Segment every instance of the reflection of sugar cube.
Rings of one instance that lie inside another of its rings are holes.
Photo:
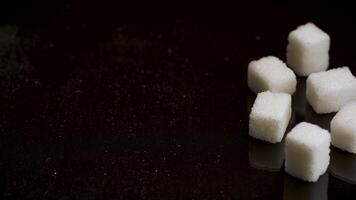
[[[258,94],[253,106],[250,114],[249,129],[249,135],[258,139],[266,141],[273,143],[280,142],[282,139],[291,117],[291,95],[284,93],[274,93],[267,91]]]
[[[335,116],[332,120],[331,123],[331,131],[332,145],[333,145],[341,149],[352,153],[356,153],[356,101],[353,101],[346,104]]]
[[[307,76],[312,73],[327,70],[329,63],[329,58],[330,38],[327,34],[317,27],[312,23],[307,23],[307,24],[300,26],[295,30],[291,32],[288,37],[287,56],[287,63],[298,75],[303,76]]]
[[[256,93],[262,92],[268,90],[272,92],[277,92],[293,94],[296,89],[296,83],[297,85],[296,77],[292,70],[287,67],[285,63],[276,57],[272,56],[267,56],[255,61],[251,61],[248,66],[248,85],[250,89]]]
[[[260,170],[273,171],[280,171],[281,167],[283,166],[284,158],[284,142],[282,141],[283,142],[277,144],[273,144],[253,139],[249,140],[249,164],[253,167]]]
[[[307,79],[306,90],[306,96],[309,103],[313,108],[315,112],[320,113],[327,113],[336,112],[340,110],[347,102],[351,100],[356,99],[356,78],[352,74],[348,67],[343,67],[341,68],[333,69],[323,72],[314,73],[310,75]]]
[[[287,175],[284,178],[284,184],[283,199],[286,200],[300,200],[304,199],[309,200],[327,200],[328,198],[328,190],[329,174],[327,173],[323,175],[322,175],[317,182],[309,183],[302,181]]]
[[[338,150],[335,150],[331,151],[331,156],[330,167],[329,167],[331,174],[335,177],[344,181],[352,184],[356,184],[356,154],[350,154],[344,151]]]
[[[328,167],[330,158],[329,154],[330,152],[330,144],[331,138],[329,132],[315,125],[306,122],[302,122],[296,126],[288,133],[286,137],[285,152],[285,171],[291,175],[307,181],[313,182],[317,181],[320,175],[324,174]]]

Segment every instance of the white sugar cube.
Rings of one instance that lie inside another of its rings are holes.
[[[327,113],[336,112],[341,109],[341,107],[351,100],[356,99],[356,80],[347,66],[341,68],[334,69],[323,72],[314,73],[310,75],[307,79],[306,90],[306,96],[309,103],[313,108],[315,112],[320,113]]]
[[[251,90],[257,93],[269,90],[269,91],[293,94],[296,89],[296,83],[297,85],[296,77],[292,70],[287,67],[285,63],[276,57],[272,56],[267,56],[255,61],[251,61],[248,66],[248,85]]]
[[[286,93],[274,93],[267,91],[258,94],[250,113],[249,130],[249,135],[255,138],[273,143],[281,142],[288,124],[291,117],[291,95]]]
[[[300,26],[295,30],[291,32],[288,37],[287,56],[287,64],[300,76],[307,76],[312,73],[317,72],[324,71],[328,68],[329,62],[329,58],[330,38],[328,34],[324,32],[312,23],[307,23],[307,24]]]
[[[329,152],[330,154],[330,144],[331,138],[329,132],[315,125],[306,122],[302,122],[296,126],[288,133],[286,137],[285,152],[285,170],[288,174],[306,181],[315,182],[317,181],[320,175],[324,174],[328,167],[330,159]]]
[[[331,122],[331,131],[332,145],[341,149],[352,153],[356,153],[356,101],[352,101],[352,102],[347,103],[334,117]]]

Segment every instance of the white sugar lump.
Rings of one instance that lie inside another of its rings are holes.
[[[249,130],[249,135],[255,138],[269,142],[274,143],[280,142],[283,137],[291,117],[291,95],[286,93],[274,93],[267,91],[258,94],[250,113]]]
[[[288,133],[286,137],[285,152],[285,170],[288,174],[306,181],[315,182],[317,181],[320,175],[324,174],[328,167],[330,159],[329,152],[330,154],[330,144],[331,138],[329,132],[315,125],[306,122],[302,122],[297,125]]]
[[[291,32],[288,37],[287,56],[287,64],[294,70],[297,75],[302,76],[307,76],[312,73],[317,72],[324,71],[328,68],[329,62],[329,58],[330,38],[328,34],[324,32],[312,23],[307,23],[307,24],[300,26],[295,30]]]
[[[333,69],[323,72],[314,73],[310,75],[307,79],[306,88],[306,96],[309,103],[316,113],[327,113],[336,112],[341,109],[341,107],[351,100],[356,99],[356,80],[347,66],[341,68]]]
[[[248,66],[248,85],[251,90],[257,93],[269,90],[269,91],[293,94],[295,91],[297,82],[296,77],[293,71],[287,67],[285,63],[276,57],[272,56],[269,56],[258,59],[260,60],[251,61]]]
[[[356,101],[353,101],[346,104],[335,116],[331,121],[331,133],[332,145],[341,149],[347,151],[351,153],[356,153]]]

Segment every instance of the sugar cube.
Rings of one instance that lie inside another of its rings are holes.
[[[319,72],[311,74],[307,79],[306,90],[306,96],[309,103],[313,108],[315,112],[320,113],[326,113],[337,112],[344,105],[349,101],[356,99],[356,80],[347,66],[341,68],[333,69],[323,72]]]
[[[274,93],[267,91],[258,94],[250,113],[249,130],[249,135],[255,138],[269,142],[274,143],[280,142],[282,139],[291,117],[291,95],[286,93]]]
[[[352,153],[356,153],[356,101],[353,101],[346,104],[335,116],[331,121],[331,133],[332,145],[341,149]]]
[[[293,94],[295,91],[297,82],[296,77],[293,71],[287,67],[285,63],[276,57],[272,56],[268,56],[258,59],[260,60],[251,61],[248,66],[248,85],[251,90],[257,93],[269,90],[273,92],[277,92]]]
[[[321,71],[325,71],[328,67],[329,63],[329,57],[330,39],[329,35],[324,32],[312,23],[307,23],[307,24],[300,26],[295,30],[291,32],[288,37],[287,56],[287,64],[300,76],[307,76],[312,73]]]
[[[288,133],[286,137],[285,152],[285,170],[288,174],[306,181],[312,182],[316,182],[320,175],[324,174],[328,167],[330,159],[329,152],[330,154],[330,142],[331,140],[329,132],[315,125],[306,122],[302,122],[297,125]]]

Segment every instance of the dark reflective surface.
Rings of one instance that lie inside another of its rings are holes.
[[[347,152],[334,148],[333,147],[333,151],[331,153],[331,157],[330,172],[333,176],[337,178],[352,184],[356,184],[356,169],[355,171],[356,165],[356,155]]]
[[[298,200],[302,199],[307,200],[327,200],[328,198],[328,189],[329,175],[327,171],[324,175],[320,176],[319,180],[317,182],[313,183],[305,182],[288,175],[285,175],[284,182],[284,200]]]
[[[330,123],[332,119],[335,115],[335,113],[325,114],[319,114],[315,113],[311,106],[307,105],[305,112],[306,111],[305,121],[307,121],[307,122],[319,125],[320,127],[330,131]]]
[[[354,197],[355,189],[354,185],[330,175],[326,184],[310,186],[302,181],[296,184],[310,192],[295,190],[293,181],[285,177],[283,170],[283,144],[273,146],[248,138],[248,114],[255,97],[247,88],[246,81],[248,61],[267,55],[275,55],[284,59],[288,32],[304,22],[312,21],[328,32],[332,38],[331,67],[349,65],[355,74],[355,41],[351,12],[340,11],[343,15],[330,15],[338,12],[333,9],[321,9],[319,4],[286,4],[266,3],[233,5],[184,5],[185,10],[176,6],[164,8],[161,4],[141,7],[126,5],[120,1],[105,2],[77,1],[66,0],[23,4],[14,3],[10,8],[0,5],[0,26],[0,199],[216,199],[280,199],[309,194],[319,194],[324,199],[326,189],[330,199]],[[301,121],[307,120],[327,128],[330,118],[317,115],[307,108],[303,88],[303,81],[299,81],[298,90],[293,97],[293,115],[289,129]],[[264,169],[281,169],[272,172]]]
[[[280,171],[284,161],[284,140],[280,143],[276,144],[272,144],[254,139],[249,139],[249,160],[250,166],[255,167],[253,168],[269,171]]]
[[[306,97],[306,78],[297,78],[297,85],[296,92],[293,94],[292,99],[292,103],[293,109],[299,119],[303,119],[306,115],[306,108],[308,107],[308,103]]]

